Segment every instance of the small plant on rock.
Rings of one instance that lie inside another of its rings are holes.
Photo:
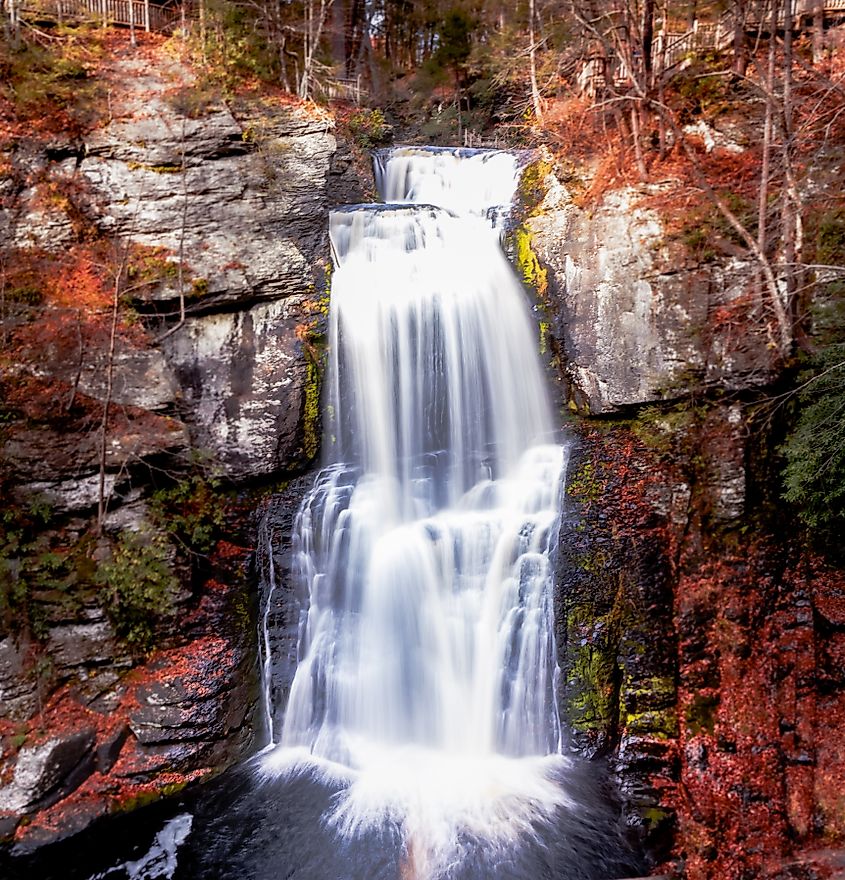
[[[94,578],[103,591],[104,605],[115,627],[117,634],[130,646],[143,652],[149,651],[153,645],[154,628],[157,622],[171,612],[178,581],[172,566],[170,544],[164,534],[149,532],[123,532],[112,552],[111,558],[100,565]]]
[[[354,141],[359,148],[366,150],[384,144],[389,138],[391,129],[387,124],[381,109],[360,109],[349,118],[348,127]]]

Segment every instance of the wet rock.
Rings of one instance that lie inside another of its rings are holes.
[[[82,666],[93,666],[113,663],[118,650],[114,630],[109,620],[103,619],[88,623],[72,623],[51,628],[48,632],[47,645],[49,653],[60,672],[67,674]]]
[[[92,730],[84,730],[65,737],[55,737],[42,744],[21,749],[18,755],[12,782],[0,790],[0,810],[12,813],[22,813],[37,808],[43,808],[65,796],[81,784],[94,770],[93,746],[96,733]]]
[[[303,499],[311,489],[315,474],[305,474],[289,483],[285,490],[272,498],[266,508],[259,524],[256,559],[261,594],[264,603],[260,609],[260,619],[266,627],[266,637],[269,641],[271,664],[269,675],[272,685],[270,701],[274,708],[272,722],[275,737],[281,732],[291,686],[297,665],[300,615],[307,602],[307,597],[300,594],[294,571],[293,543],[295,520]],[[276,589],[270,590],[271,578]]]
[[[126,741],[130,735],[131,731],[128,725],[121,725],[118,730],[111,734],[109,738],[99,744],[96,750],[96,757],[97,771],[102,774],[108,773],[115,764]]]

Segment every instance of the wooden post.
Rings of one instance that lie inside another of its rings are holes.
[[[16,0],[9,0],[9,17],[10,23],[12,44],[14,48],[18,48],[20,41],[20,36],[19,13],[18,6]]]
[[[135,0],[127,0],[128,4],[130,35],[130,43],[133,48],[137,45],[135,27]]]
[[[102,27],[105,28],[108,22],[107,0],[101,0]]]
[[[146,32],[150,32],[150,5],[149,0],[144,0],[144,24]]]

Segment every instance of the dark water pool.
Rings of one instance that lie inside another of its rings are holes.
[[[31,855],[0,860],[0,876],[5,880],[236,880],[410,880],[414,878],[399,828],[390,826],[343,841],[321,820],[338,791],[304,776],[257,785],[248,766],[229,772],[185,797],[126,816],[101,821],[83,833]],[[464,833],[459,839],[454,857],[438,876],[444,880],[607,880],[641,874],[641,861],[629,847],[608,787],[596,764],[575,765],[567,772],[566,787],[576,806],[561,811],[550,828],[537,827],[534,841],[503,849]]]

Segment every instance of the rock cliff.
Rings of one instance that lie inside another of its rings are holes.
[[[20,358],[3,361],[2,478],[16,497],[2,534],[3,601],[0,605],[0,835],[22,852],[74,832],[99,815],[145,803],[230,764],[256,743],[255,597],[246,570],[253,542],[252,501],[233,494],[237,487],[301,471],[317,451],[319,378],[316,362],[326,283],[327,216],[330,200],[355,201],[357,184],[329,114],[283,97],[205,98],[190,67],[163,49],[137,54],[127,48],[109,64],[109,119],[81,139],[24,137],[4,144],[0,229],[20,300],[4,327],[14,343],[56,319]],[[90,269],[119,278],[119,329],[109,350],[106,298],[89,327],[76,278]],[[133,629],[137,608],[155,622],[152,631]],[[59,274],[55,299],[45,303],[46,281]]]

